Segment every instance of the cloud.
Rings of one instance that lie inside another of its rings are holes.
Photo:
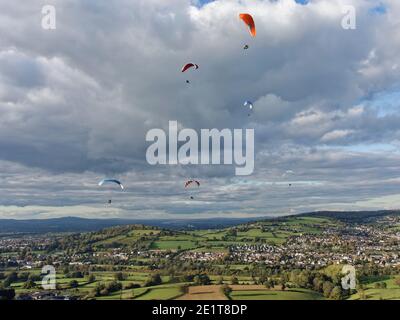
[[[353,133],[355,131],[349,130],[334,130],[327,133],[322,136],[321,141],[325,142],[330,141],[332,141],[344,138]]]

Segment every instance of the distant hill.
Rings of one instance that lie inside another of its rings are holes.
[[[366,223],[380,217],[391,215],[400,215],[400,210],[381,210],[377,211],[323,211],[301,214],[298,216],[305,216],[324,217],[333,218],[341,221],[348,222],[353,222]]]
[[[74,217],[64,217],[66,218],[44,219],[16,220],[12,219],[0,219],[0,234],[21,233],[41,233],[78,232],[97,231],[109,227],[134,224],[139,224],[174,230],[189,230],[212,229],[217,229],[229,227],[251,222],[267,220],[278,220],[286,217],[272,218],[261,217],[255,218],[224,218],[202,219],[167,219],[163,220],[129,219],[89,219]],[[352,222],[357,223],[361,222],[365,223],[373,220],[377,218],[389,215],[400,215],[400,210],[381,210],[379,211],[357,211],[353,212],[335,211],[323,211],[299,214],[298,217],[324,217],[331,218],[346,222]]]
[[[0,233],[37,233],[60,232],[76,232],[93,231],[113,226],[119,225],[130,224],[129,220],[111,219],[86,219],[74,217],[64,217],[66,218],[42,219],[16,220],[14,219],[0,219]]]
[[[263,218],[237,218],[191,219],[158,220],[118,219],[89,219],[74,217],[64,217],[66,218],[42,219],[16,220],[14,219],[0,219],[0,234],[21,233],[41,233],[76,232],[97,231],[108,227],[135,224],[140,224],[169,229],[180,230],[184,229],[189,230],[204,229],[223,228],[261,219]]]

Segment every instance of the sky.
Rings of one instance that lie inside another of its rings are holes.
[[[17,219],[74,216],[94,218],[152,218],[156,219],[276,216],[319,210],[367,210],[400,208],[400,108],[400,2],[396,0],[218,0],[214,1],[184,0],[68,0],[36,0],[12,2],[0,0],[0,217]],[[167,128],[170,120],[178,121],[180,128],[204,129],[251,128],[255,130],[255,170],[251,176],[235,176],[233,165],[216,166],[150,165],[146,162],[146,133],[153,128]],[[43,5],[53,5],[56,10],[56,30],[42,29]],[[342,28],[343,5],[356,8],[356,30]],[[124,183],[126,190],[112,192],[96,185],[105,177],[116,177]],[[257,36],[253,39],[237,14],[244,12],[252,14],[256,22]],[[202,183],[192,200],[184,188],[184,182],[192,177]],[[195,62],[201,67],[183,76],[180,71],[186,62]],[[255,109],[250,118],[242,108],[245,100],[253,101]],[[105,205],[112,193],[113,205]],[[190,86],[185,83],[186,77],[190,78]]]

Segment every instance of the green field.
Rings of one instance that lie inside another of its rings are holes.
[[[187,249],[191,249],[196,248],[196,246],[194,242],[185,240],[168,240],[164,241],[153,241],[150,247],[151,249],[170,250]]]
[[[380,278],[376,278],[364,279],[364,297],[361,296],[360,293],[356,293],[349,298],[349,300],[382,300],[380,299],[387,300],[400,300],[400,286],[395,284],[395,279],[390,277],[382,277]],[[377,282],[385,282],[388,288],[382,289],[378,289],[374,287]]]
[[[137,298],[134,299],[136,300],[168,300],[173,299],[181,295],[182,293],[179,286],[172,286],[170,287],[156,288],[152,288],[147,291],[142,295]]]
[[[234,300],[322,300],[323,296],[315,292],[309,290],[301,289],[292,289],[283,291],[269,290],[252,290],[246,291],[248,290],[233,291],[230,296]]]

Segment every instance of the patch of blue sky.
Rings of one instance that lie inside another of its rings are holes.
[[[365,143],[367,144],[357,144],[345,146],[325,146],[321,147],[321,149],[328,150],[341,150],[360,153],[383,153],[381,152],[390,153],[399,153],[399,148],[396,146],[392,144],[388,143],[369,143],[371,144]]]
[[[379,117],[383,117],[398,114],[400,114],[400,89],[389,91],[383,91],[375,94],[368,99],[361,101],[361,102],[366,108],[370,108],[376,111]]]
[[[218,1],[216,0],[193,0],[193,3],[198,6],[200,7],[205,5],[211,2]],[[299,4],[303,5],[307,5],[310,1],[311,0],[292,0]]]
[[[387,12],[387,8],[384,3],[380,2],[369,10],[371,14],[384,14]],[[200,7],[207,4],[211,2],[218,1],[216,0],[192,0],[194,4]],[[306,5],[312,1],[310,0],[292,0],[295,2],[302,5]],[[377,1],[374,0],[374,2],[377,2]]]
[[[369,12],[371,14],[383,15],[387,13],[387,8],[384,3],[380,2],[379,3],[370,9]]]
[[[262,180],[264,181],[253,179],[255,180],[251,180],[242,178],[236,178],[232,179],[232,183],[233,183],[239,186],[241,185],[244,186],[246,185],[251,186],[281,186],[288,187],[289,184],[294,185],[295,183],[298,187],[300,185],[315,186],[319,186],[324,184],[324,182],[322,181],[300,180],[286,180],[283,178],[278,177],[272,181],[268,181]]]
[[[195,6],[200,7],[201,7],[209,3],[216,1],[217,0],[192,0],[192,2]]]
[[[306,5],[311,1],[309,0],[294,0],[295,2],[299,4]]]

